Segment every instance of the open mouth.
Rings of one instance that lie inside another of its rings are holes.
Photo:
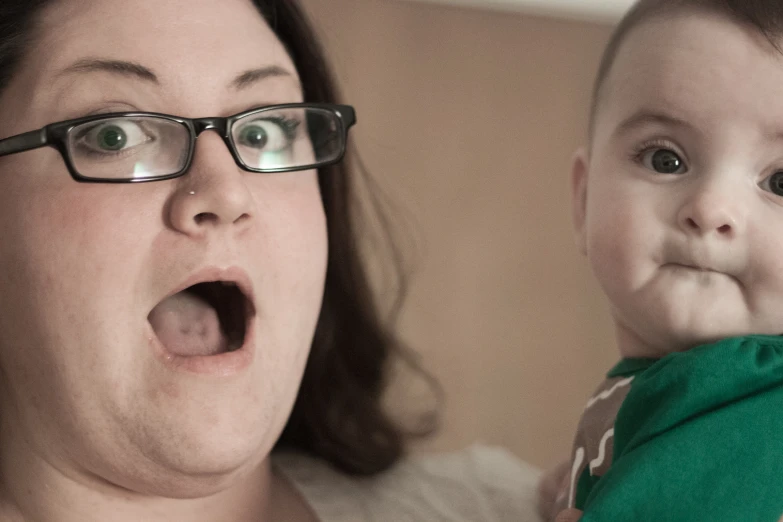
[[[253,304],[235,283],[228,281],[210,281],[196,284],[161,301],[148,315],[148,320],[164,348],[171,354],[185,357],[217,355],[238,350],[244,345],[250,319],[254,314]]]

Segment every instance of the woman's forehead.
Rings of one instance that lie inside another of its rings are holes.
[[[58,84],[90,81],[90,74],[103,73],[154,84],[179,96],[194,97],[216,95],[236,87],[240,77],[260,79],[266,70],[268,78],[274,77],[277,91],[300,90],[295,68],[282,44],[250,0],[142,0],[134,2],[117,2],[113,0],[71,0],[54,4],[44,12],[36,34],[36,42],[22,68],[32,68],[38,84],[50,86],[54,92]],[[288,82],[281,81],[288,75]]]

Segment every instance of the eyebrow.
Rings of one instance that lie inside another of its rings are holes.
[[[663,112],[642,109],[620,123],[614,131],[614,135],[620,135],[648,125],[662,125],[687,129],[693,129],[694,127],[691,123],[683,119],[672,116]]]
[[[127,77],[131,77],[155,84],[160,84],[158,77],[152,70],[140,64],[128,61],[118,60],[88,58],[77,61],[60,72],[57,76],[98,72],[106,72]],[[229,85],[236,90],[242,90],[268,78],[275,77],[294,77],[291,73],[278,65],[272,65],[248,70],[240,73]]]
[[[274,65],[248,70],[238,75],[231,84],[234,89],[241,90],[268,78],[275,77],[294,77],[291,73],[279,66]]]
[[[119,60],[97,59],[88,58],[77,61],[57,74],[58,77],[73,74],[99,72],[107,72],[123,76],[135,77],[145,81],[157,84],[159,83],[157,76],[149,69],[137,63]]]

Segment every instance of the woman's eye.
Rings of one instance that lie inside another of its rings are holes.
[[[270,119],[258,119],[243,125],[237,134],[237,140],[241,145],[255,149],[267,151],[279,151],[288,148],[296,135],[296,124],[290,125],[285,121],[281,121]]]
[[[678,154],[670,149],[662,148],[654,148],[646,151],[641,155],[641,162],[647,168],[662,174],[681,174],[687,171],[685,163]]]
[[[761,188],[779,196],[783,196],[783,171],[779,171],[774,173],[770,176],[764,179],[760,184]]]
[[[108,123],[99,124],[80,134],[79,141],[82,145],[95,152],[116,152],[135,147],[153,140],[153,137],[144,131],[139,124],[130,121],[124,122],[115,121]]]

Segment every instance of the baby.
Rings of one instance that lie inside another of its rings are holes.
[[[588,146],[576,153],[572,173],[573,217],[578,244],[609,301],[621,360],[588,402],[579,425],[572,456],[552,518],[565,507],[585,510],[581,521],[776,521],[783,515],[783,330],[783,3],[779,0],[640,0],[618,26],[604,53],[594,92]]]

